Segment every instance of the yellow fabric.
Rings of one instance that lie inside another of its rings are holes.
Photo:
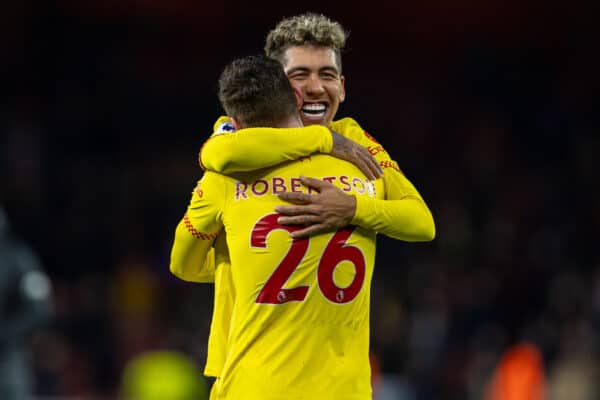
[[[171,251],[170,264],[170,271],[180,279],[191,282],[214,282],[215,272],[215,255],[212,246],[213,239],[207,238],[204,239],[195,237],[190,231],[185,222],[187,215],[178,223],[175,233],[174,243]]]
[[[233,285],[231,274],[231,263],[224,233],[217,236],[214,245],[215,263],[216,267],[214,281],[214,297],[213,310],[208,342],[207,360],[205,365],[204,374],[208,376],[218,377],[220,374],[225,361],[227,346],[227,341],[230,330],[230,321],[235,299],[235,289]]]
[[[226,343],[227,354],[224,365],[211,398],[220,399],[363,399],[371,399],[369,357],[369,299],[375,252],[375,233],[357,227],[344,242],[340,233],[325,234],[294,242],[283,228],[267,232],[264,248],[250,241],[264,236],[259,228],[272,227],[275,221],[256,223],[274,212],[274,207],[282,202],[275,195],[278,190],[304,190],[298,179],[301,174],[317,178],[334,177],[333,184],[358,198],[367,197],[385,198],[381,180],[371,184],[354,165],[325,155],[316,155],[311,157],[264,170],[237,174],[232,179],[209,171],[204,175],[192,197],[187,213],[194,229],[199,232],[217,232],[224,228],[231,257],[231,277],[235,293],[235,302],[231,318],[231,327]],[[274,288],[276,301],[285,301],[281,304],[260,303],[259,296],[266,288]],[[364,259],[364,281],[359,285],[354,299],[350,285],[359,274],[361,259]],[[273,285],[272,276],[281,276],[281,264],[293,266],[281,285]],[[303,298],[285,290],[306,287],[307,292]],[[293,253],[300,258],[294,262],[281,260]],[[352,253],[351,261],[336,259]],[[333,266],[335,270],[327,272],[326,266]]]
[[[435,227],[432,215],[418,191],[400,170],[397,163],[391,159],[387,151],[352,118],[345,118],[332,122],[331,128],[338,133],[368,148],[384,169],[383,181],[386,189],[386,200],[379,200],[367,198],[357,198],[356,210],[352,223],[361,227],[374,230],[392,238],[405,241],[418,241],[431,240],[435,235]],[[331,135],[321,126],[288,129],[262,128],[243,129],[234,133],[216,133],[206,142],[201,151],[201,159],[206,169],[229,175],[235,172],[255,170],[317,152],[328,153],[332,147]],[[326,147],[312,134],[322,133],[329,140]],[[217,131],[220,125],[228,121],[228,117],[220,117],[213,128]]]
[[[230,328],[230,323],[235,297],[235,292],[231,279],[230,260],[224,232],[219,233],[213,243],[212,236],[207,235],[205,239],[195,237],[182,219],[178,226],[171,254],[171,272],[181,279],[191,282],[206,283],[214,282],[214,297],[212,318],[208,342],[207,358],[204,370],[204,375],[218,377],[220,373],[225,360],[227,340]],[[193,196],[198,197],[198,194],[194,192]]]
[[[218,132],[219,125],[227,121],[227,117],[220,117],[215,124],[215,133],[203,144],[200,155],[200,164],[205,169],[222,173],[228,175],[234,172],[252,171],[258,169],[275,165],[285,161],[294,160],[306,155],[319,152],[330,153],[333,144],[332,135],[326,127],[316,125],[300,128],[248,128],[239,130],[234,133],[224,132]]]
[[[432,239],[435,234],[435,228],[431,214],[421,196],[379,143],[364,131],[356,121],[351,118],[345,118],[332,123],[331,128],[342,135],[368,148],[384,168],[384,174],[381,180],[385,188],[385,201],[364,196],[356,196],[357,204],[353,224],[376,231],[394,238],[407,241]],[[316,151],[315,147],[321,147],[316,138],[299,142],[297,136],[276,134],[280,130],[257,128],[250,131],[242,130],[235,134],[223,133],[216,133],[205,144],[201,152],[201,157],[210,169],[224,173],[229,173],[264,168],[264,155],[258,158],[253,151],[270,152],[266,159],[273,164],[288,160],[288,155],[293,153],[299,156],[306,156]],[[230,275],[219,273],[221,263],[217,262],[217,274],[215,278],[215,301],[209,337],[208,354],[205,374],[209,376],[219,376],[222,366],[218,364],[225,360],[227,339],[234,289],[230,281]],[[221,126],[229,121],[228,117],[220,117],[214,125],[214,131],[219,132]],[[323,138],[328,141],[322,152],[331,152],[331,134],[327,131]],[[277,145],[273,145],[273,135],[277,135]],[[223,167],[230,167],[234,169],[236,165],[241,169],[234,171]],[[232,162],[225,159],[233,157],[239,157]],[[287,148],[292,148],[291,152],[281,152]],[[254,133],[237,136],[243,132]],[[322,128],[314,131],[323,133]],[[228,268],[229,263],[222,263]],[[224,305],[219,303],[225,299]],[[189,239],[193,242],[198,239]]]
[[[335,131],[369,149],[370,153],[377,159],[384,170],[382,178],[385,188],[386,195],[385,199],[357,198],[356,211],[351,223],[367,229],[370,229],[395,239],[406,241],[416,241],[431,240],[435,235],[435,227],[433,218],[429,209],[414,185],[408,180],[399,168],[397,163],[391,159],[386,150],[371,136],[364,131],[353,118],[345,118],[340,120],[332,122],[331,128]]]

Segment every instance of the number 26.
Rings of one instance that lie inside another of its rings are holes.
[[[329,301],[340,304],[347,303],[353,300],[358,294],[364,282],[365,276],[365,262],[363,254],[357,247],[346,245],[347,240],[354,230],[354,227],[345,227],[335,232],[326,247],[321,257],[317,270],[317,278],[320,291]],[[290,249],[265,284],[256,299],[256,303],[280,304],[292,301],[303,301],[310,286],[302,286],[286,289],[282,287],[291,276],[302,260],[308,248],[309,239],[293,240]],[[274,213],[265,216],[258,220],[251,233],[251,247],[257,247],[266,248],[266,240],[269,233],[275,230],[284,230],[290,233],[303,228],[299,226],[292,226],[280,225],[277,221],[279,214]],[[343,261],[349,261],[354,265],[355,273],[353,280],[346,288],[339,288],[334,281],[333,276],[336,266]]]

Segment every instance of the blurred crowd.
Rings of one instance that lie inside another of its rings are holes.
[[[329,14],[351,29],[350,49],[344,56],[347,96],[338,116],[351,116],[380,141],[427,200],[437,222],[437,240],[426,244],[399,243],[380,236],[372,293],[372,350],[376,399],[389,400],[483,399],[494,371],[506,350],[520,343],[532,344],[540,353],[548,399],[588,400],[600,398],[600,253],[596,241],[600,232],[600,195],[595,157],[600,151],[598,100],[599,79],[592,20],[581,9],[557,15],[537,31],[516,18],[496,25],[458,28],[468,33],[449,35],[439,18],[400,31],[390,20],[365,22],[355,13]],[[34,377],[33,392],[39,397],[116,398],[123,390],[123,371],[134,357],[158,349],[186,355],[200,370],[204,364],[212,301],[212,286],[183,283],[169,274],[168,263],[174,231],[201,171],[197,164],[197,152],[219,114],[215,83],[223,65],[237,56],[261,52],[264,35],[282,16],[306,10],[286,10],[249,18],[233,13],[227,25],[214,16],[222,11],[218,5],[196,10],[199,21],[175,8],[154,10],[149,5],[143,17],[124,7],[112,13],[95,1],[85,6],[66,1],[9,6],[20,19],[7,26],[16,39],[3,38],[6,99],[0,105],[0,203],[7,212],[14,234],[26,241],[39,257],[51,282],[51,315],[27,340]]]

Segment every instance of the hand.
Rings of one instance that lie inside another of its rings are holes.
[[[330,130],[333,138],[333,145],[331,153],[333,156],[350,162],[357,166],[367,177],[368,179],[373,180],[382,176],[383,170],[375,158],[369,153],[368,149],[349,139],[339,134],[332,130]]]
[[[316,179],[301,176],[300,180],[305,186],[315,189],[318,193],[309,194],[293,192],[283,192],[278,195],[280,199],[296,204],[291,206],[278,206],[274,209],[284,216],[278,218],[278,223],[285,225],[306,225],[306,228],[291,233],[292,238],[302,238],[319,233],[330,232],[348,225],[354,216],[356,207],[356,200],[354,196],[346,194],[341,190],[330,183]]]

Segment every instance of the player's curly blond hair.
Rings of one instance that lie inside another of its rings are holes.
[[[335,52],[337,65],[340,73],[342,65],[341,58],[341,51],[343,50],[348,34],[339,23],[330,19],[322,14],[310,13],[303,14],[284,19],[278,23],[274,29],[269,32],[264,49],[265,53],[268,57],[276,59],[284,64],[284,53],[289,47],[294,46],[310,45],[328,47],[332,48]]]

